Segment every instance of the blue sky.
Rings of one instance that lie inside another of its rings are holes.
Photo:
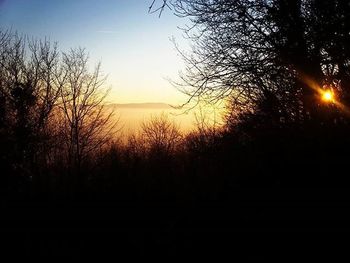
[[[174,36],[181,46],[186,48],[186,44],[181,35],[181,31],[176,27],[184,25],[185,21],[173,15],[171,11],[164,12],[160,20],[156,14],[148,15],[148,8],[152,0],[0,0],[0,26],[4,29],[10,28],[24,34],[38,38],[48,38],[53,41],[58,41],[60,49],[64,51],[72,47],[85,47],[89,53],[92,64],[101,61],[104,72],[108,75],[108,85],[112,85],[111,99],[119,103],[134,102],[163,102],[175,104],[183,102],[186,98],[169,84],[165,78],[177,79],[178,71],[183,68],[183,64],[169,38]]]

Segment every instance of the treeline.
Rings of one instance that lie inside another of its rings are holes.
[[[87,54],[84,49],[73,49],[68,52],[59,52],[57,46],[48,41],[32,40],[11,32],[1,32],[0,104],[1,176],[1,188],[3,193],[14,197],[23,195],[61,197],[105,196],[122,201],[154,201],[167,200],[184,204],[206,200],[230,200],[229,196],[237,190],[247,187],[310,187],[347,186],[348,180],[341,171],[346,170],[349,143],[347,122],[335,122],[332,118],[328,121],[298,123],[276,120],[271,112],[271,108],[263,106],[269,103],[262,99],[259,107],[237,113],[229,104],[223,127],[212,127],[199,118],[197,129],[187,134],[181,134],[179,127],[163,115],[153,117],[142,124],[140,133],[129,136],[125,143],[119,140],[117,118],[104,107],[108,91],[104,87],[105,78],[101,75],[100,64],[90,70]]]
[[[296,247],[287,234],[296,231],[310,231],[304,221],[311,220],[313,229],[325,229],[324,219],[348,219],[349,189],[348,167],[350,139],[347,114],[341,114],[342,120],[331,118],[318,121],[292,122],[273,116],[269,100],[261,99],[256,107],[237,112],[232,102],[228,104],[223,127],[208,126],[204,118],[198,118],[197,128],[188,134],[181,133],[179,127],[165,115],[155,116],[144,122],[139,133],[130,135],[126,141],[120,140],[118,120],[104,105],[108,90],[104,89],[104,79],[98,66],[91,70],[88,66],[88,57],[84,49],[73,49],[66,53],[59,52],[57,46],[47,41],[37,41],[9,32],[2,32],[0,44],[0,147],[2,234],[5,244],[1,254],[13,258],[51,258],[156,257],[180,257],[189,254],[205,258],[231,255],[235,247],[235,256],[244,258],[253,251],[261,255],[277,251],[284,255],[289,247]],[[279,234],[273,247],[264,241],[266,232]],[[327,229],[347,229],[347,223],[327,224]],[[314,240],[324,247],[323,240],[316,235]],[[309,251],[308,239],[302,243]],[[333,237],[326,240],[343,240]],[[253,232],[258,239],[252,238]],[[280,242],[284,239],[290,243]]]
[[[347,169],[348,148],[350,144],[348,136],[349,126],[333,124],[314,126],[305,125],[277,127],[263,120],[260,115],[246,116],[244,120],[232,127],[227,124],[223,127],[215,129],[198,129],[186,135],[180,135],[176,130],[176,126],[163,116],[149,120],[144,126],[139,136],[131,136],[125,145],[113,145],[100,156],[100,162],[93,174],[90,187],[99,193],[104,193],[119,200],[140,202],[147,201],[188,206],[218,202],[225,204],[238,201],[242,196],[238,194],[250,189],[271,189],[267,191],[281,191],[281,189],[312,189],[349,188],[349,179],[344,173]],[[257,200],[265,197],[252,194],[250,198]]]

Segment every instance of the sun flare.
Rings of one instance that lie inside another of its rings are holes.
[[[322,100],[329,103],[329,102],[333,102],[334,100],[334,95],[332,91],[331,90],[327,90],[323,92],[322,96]]]

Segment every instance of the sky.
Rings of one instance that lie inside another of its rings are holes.
[[[57,41],[61,50],[65,51],[75,47],[85,47],[90,56],[91,66],[101,60],[103,72],[108,75],[107,85],[112,87],[109,98],[111,102],[122,103],[159,102],[173,104],[180,104],[186,101],[186,97],[169,83],[168,79],[178,80],[178,73],[185,67],[170,38],[174,37],[182,49],[186,49],[187,45],[178,27],[184,26],[186,21],[173,15],[172,10],[166,10],[159,19],[158,14],[148,14],[148,8],[153,0],[0,0],[0,28],[5,29],[11,29],[35,38],[47,38],[53,41]]]

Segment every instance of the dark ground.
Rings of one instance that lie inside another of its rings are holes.
[[[185,207],[173,206],[168,203],[129,204],[103,200],[97,201],[80,201],[14,202],[2,208],[1,225],[1,258],[18,259],[200,259],[327,259],[331,260],[348,257],[349,215],[350,195],[348,189],[313,189],[282,189],[278,190],[266,189],[242,189],[235,194],[237,198],[235,202],[208,202]]]
[[[13,190],[2,196],[0,229],[1,247],[0,258],[13,259],[150,259],[268,259],[324,259],[331,260],[349,258],[350,210],[350,181],[348,177],[349,143],[347,134],[342,129],[340,134],[314,132],[301,136],[291,132],[279,137],[275,134],[260,137],[248,145],[222,139],[222,143],[215,141],[187,154],[166,156],[152,155],[144,159],[120,157],[117,151],[108,154],[97,170],[87,170],[94,173],[84,191],[62,194],[58,181],[53,184],[57,189],[53,192],[44,184],[36,190],[34,182],[15,181]]]

